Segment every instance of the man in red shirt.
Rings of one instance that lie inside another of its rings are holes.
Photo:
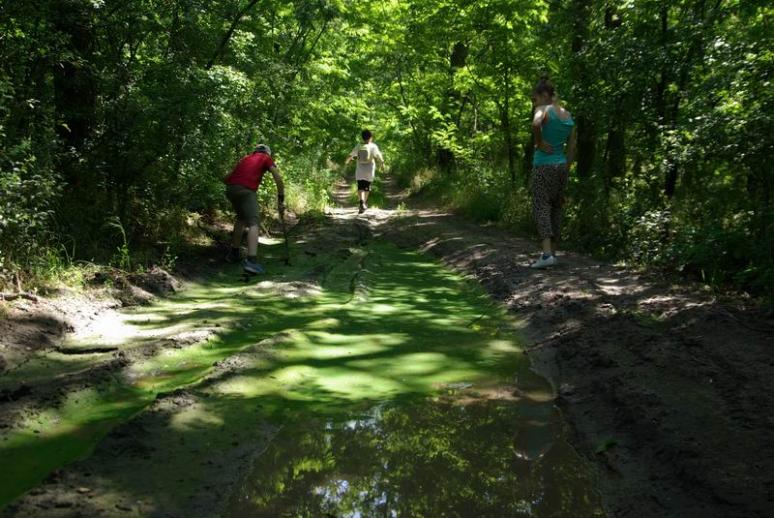
[[[284,185],[278,169],[272,159],[270,147],[260,143],[252,153],[242,158],[231,173],[225,177],[223,181],[226,185],[226,195],[233,207],[237,216],[234,226],[232,247],[226,258],[227,262],[236,262],[239,258],[239,249],[244,228],[248,227],[248,255],[243,264],[244,271],[250,274],[264,273],[264,269],[257,261],[257,249],[259,228],[257,198],[256,192],[260,185],[266,171],[271,172],[277,187],[278,197],[278,208],[281,217],[284,217]]]

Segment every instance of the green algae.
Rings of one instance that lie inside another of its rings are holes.
[[[290,430],[311,428],[313,438],[289,434],[297,440],[314,442],[330,433],[328,428],[345,430],[353,412],[371,415],[375,408],[388,408],[388,415],[398,414],[404,400],[408,408],[436,408],[420,401],[464,387],[518,378],[522,387],[532,387],[518,399],[537,402],[540,416],[529,418],[543,428],[550,421],[553,427],[535,451],[553,442],[559,433],[550,403],[550,387],[531,373],[516,336],[518,327],[478,287],[426,257],[385,243],[372,243],[366,248],[344,248],[313,256],[300,254],[289,269],[269,259],[267,275],[249,284],[241,284],[234,268],[214,273],[211,278],[153,306],[136,309],[126,314],[127,337],[116,344],[125,352],[148,344],[149,336],[189,332],[204,328],[216,331],[208,341],[181,348],[162,348],[153,355],[135,361],[95,389],[73,391],[64,399],[4,435],[0,444],[0,464],[11,467],[0,472],[0,505],[5,505],[40,481],[51,471],[90,454],[98,441],[116,425],[131,418],[162,394],[186,387],[203,398],[195,415],[171,421],[172,431],[182,431],[193,422],[212,436],[240,419],[265,419]],[[73,368],[50,357],[32,363],[26,374]],[[522,405],[507,413],[516,424],[526,407]],[[222,361],[239,358],[235,368],[223,370]],[[243,495],[234,502],[249,502],[255,512],[255,499]],[[374,475],[363,474],[358,480],[367,485]],[[295,484],[298,491],[311,489],[304,484]],[[406,428],[402,433],[419,445]],[[374,448],[378,434],[367,442]],[[261,481],[253,481],[251,487],[262,487]]]

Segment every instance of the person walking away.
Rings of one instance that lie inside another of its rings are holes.
[[[533,212],[539,234],[542,240],[542,254],[530,267],[535,268],[545,268],[557,264],[556,249],[560,234],[565,191],[568,179],[570,165],[574,162],[576,147],[576,127],[570,112],[559,105],[553,84],[546,78],[541,78],[533,90],[533,103],[535,108],[532,126],[536,150],[534,154],[532,180]]]
[[[368,208],[367,203],[372,183],[375,177],[376,162],[378,162],[381,170],[384,171],[384,159],[378,147],[373,141],[373,137],[372,132],[366,129],[361,132],[362,143],[355,147],[346,159],[345,166],[353,159],[357,159],[356,177],[359,201],[359,213],[363,213]]]
[[[222,179],[226,185],[226,195],[236,213],[231,248],[226,258],[227,262],[237,262],[239,258],[239,249],[244,231],[247,227],[247,244],[248,254],[243,263],[243,270],[249,274],[259,274],[264,272],[263,268],[257,261],[257,251],[259,227],[257,192],[266,171],[271,172],[277,187],[278,199],[278,209],[280,217],[284,217],[284,184],[281,177],[280,172],[271,157],[271,150],[268,145],[259,144],[251,154],[242,157],[231,173]]]

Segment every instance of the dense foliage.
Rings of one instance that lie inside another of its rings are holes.
[[[613,257],[694,273],[712,282],[729,282],[759,292],[774,284],[773,175],[767,160],[772,153],[773,113],[771,5],[761,0],[629,0],[622,2],[574,0],[451,0],[360,2],[345,0],[35,0],[16,2],[5,0],[0,7],[0,257],[6,281],[10,272],[33,272],[54,260],[97,259],[126,265],[126,251],[138,245],[168,247],[179,238],[191,213],[207,215],[223,204],[220,176],[258,140],[270,143],[289,180],[290,206],[299,211],[322,208],[342,158],[355,142],[359,127],[372,126],[394,172],[406,183],[475,216],[530,231],[528,185],[532,147],[529,131],[531,86],[542,72],[550,74],[579,125],[579,161],[572,177],[566,237],[576,246]],[[261,195],[269,201],[271,187]]]

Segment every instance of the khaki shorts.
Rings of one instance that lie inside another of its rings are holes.
[[[249,226],[258,225],[259,221],[258,212],[257,197],[256,192],[244,186],[231,184],[226,187],[226,196],[231,203],[240,221]]]

